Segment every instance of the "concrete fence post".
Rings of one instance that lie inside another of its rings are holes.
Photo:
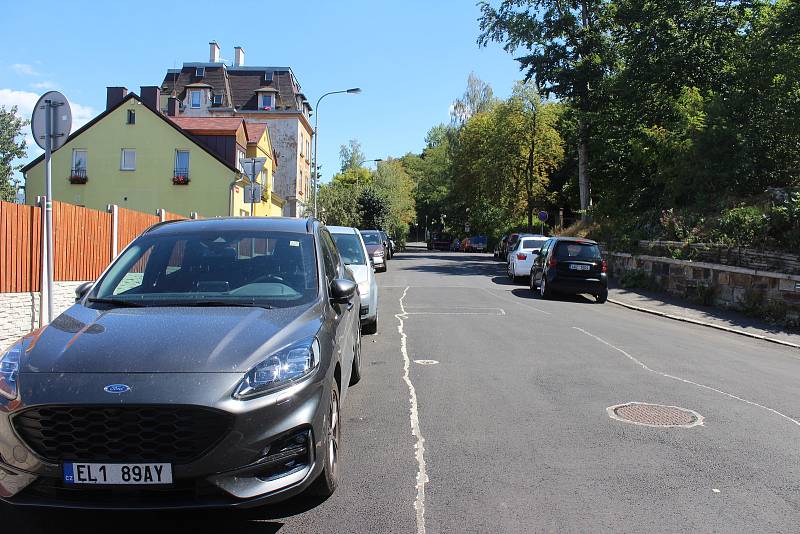
[[[48,312],[47,278],[48,272],[48,264],[47,260],[48,250],[47,241],[44,230],[46,225],[46,211],[45,207],[47,202],[47,196],[37,196],[36,201],[36,205],[41,208],[41,219],[42,229],[40,247],[41,262],[40,275],[40,291],[39,322],[37,326],[41,327],[47,322]]]
[[[156,210],[156,214],[159,218],[161,223],[162,222],[166,221],[166,210],[161,208],[160,208]]]
[[[107,207],[107,211],[111,214],[111,252],[112,260],[115,259],[118,253],[118,225],[119,219],[118,210],[118,206],[110,203]]]
[[[190,213],[190,219],[195,220],[198,218],[198,213],[194,211],[193,211],[191,212]]]

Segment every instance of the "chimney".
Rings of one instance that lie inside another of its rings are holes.
[[[167,115],[171,117],[177,116],[179,111],[179,100],[175,97],[170,96],[168,99]]]
[[[239,67],[244,66],[244,52],[243,47],[237,46],[234,48],[235,52],[234,67]]]
[[[220,59],[220,48],[216,41],[212,41],[209,43],[210,47],[210,57],[209,61],[212,63],[219,63]]]
[[[160,87],[156,86],[140,86],[140,96],[143,103],[148,107],[156,112],[160,112]]]
[[[122,102],[127,95],[128,91],[126,87],[107,87],[107,96],[106,111],[116,106],[121,102]]]

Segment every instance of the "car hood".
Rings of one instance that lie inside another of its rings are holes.
[[[372,256],[376,250],[383,250],[383,246],[380,244],[365,244],[366,248],[369,255]]]
[[[218,307],[209,308],[172,307],[121,308],[98,310],[75,304],[51,323],[26,340],[25,355],[21,362],[21,372],[80,373],[226,372],[243,373],[268,357],[270,353],[294,341],[316,335],[321,325],[322,307],[318,304],[282,309]]]
[[[351,264],[346,267],[352,272],[354,280],[360,285],[365,283],[369,281],[369,271],[372,269],[371,266],[356,264]]]

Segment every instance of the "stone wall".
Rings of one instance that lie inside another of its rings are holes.
[[[800,275],[758,270],[721,264],[680,260],[665,257],[609,252],[607,256],[610,275],[617,280],[627,273],[635,272],[640,273],[656,287],[671,294],[683,297],[708,299],[710,304],[727,308],[741,309],[746,308],[767,310],[780,313],[788,324],[800,324]]]
[[[40,296],[39,292],[27,293],[0,293],[0,350],[4,349],[21,337],[39,326],[39,312]],[[54,282],[54,317],[61,313],[74,303],[76,288],[82,281]]]

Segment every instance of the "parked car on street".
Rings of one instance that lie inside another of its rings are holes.
[[[453,240],[449,234],[444,234],[432,233],[427,243],[428,250],[435,250],[446,251],[450,249],[451,244]]]
[[[506,242],[508,236],[502,235],[498,241],[494,249],[493,254],[494,259],[498,260],[502,260],[502,252]]]
[[[517,233],[513,241],[509,241],[508,246],[508,250],[506,256],[506,261],[507,265],[510,264],[513,250],[517,247],[520,240],[525,237],[545,237],[538,234],[522,233]]]
[[[469,243],[468,247],[467,252],[477,252],[481,253],[486,252],[488,244],[488,240],[487,236],[474,236],[469,239]]]
[[[507,270],[509,278],[513,281],[517,281],[524,277],[527,278],[530,274],[534,259],[548,238],[542,236],[525,236],[518,240],[516,245],[509,255],[510,259]]]
[[[386,260],[390,260],[394,254],[394,247],[393,243],[386,232],[381,229],[379,232],[382,238],[386,252]]]
[[[586,239],[562,237],[554,237],[547,240],[539,253],[534,259],[530,275],[530,290],[539,292],[542,298],[549,298],[555,293],[581,294],[586,293],[594,295],[598,303],[604,303],[607,299],[607,267],[597,243]]]
[[[365,244],[359,231],[353,227],[327,226],[328,230],[331,232],[342,259],[347,268],[351,270],[356,281],[361,299],[360,317],[363,334],[377,334],[378,322],[378,288],[374,268]]]
[[[387,266],[388,247],[384,241],[380,231],[376,230],[361,230],[360,232],[367,249],[369,257],[372,259],[375,269],[378,271],[386,272]]]
[[[508,255],[510,251],[515,245],[520,233],[510,233],[506,239],[503,243],[500,253],[499,259],[504,262],[508,264]]]
[[[236,217],[159,223],[143,233],[118,256],[96,282],[78,286],[76,303],[47,326],[23,338],[0,355],[0,498],[13,504],[112,509],[220,507],[251,507],[283,500],[305,491],[326,497],[339,485],[340,407],[351,385],[359,381],[361,341],[359,319],[360,299],[355,281],[344,265],[328,230],[318,220],[249,218]]]

